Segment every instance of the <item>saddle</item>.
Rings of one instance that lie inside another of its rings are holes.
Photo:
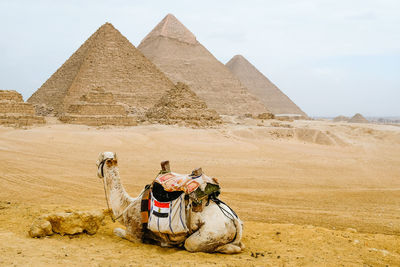
[[[165,161],[161,163],[161,170],[151,184],[146,186],[142,198],[142,203],[141,208],[143,231],[149,231],[165,240],[171,241],[173,237],[181,236],[186,237],[190,230],[187,226],[186,222],[190,212],[201,212],[210,196],[217,197],[221,191],[218,182],[215,178],[211,178],[202,173],[202,168],[194,169],[190,175],[174,173],[170,171],[169,161]]]

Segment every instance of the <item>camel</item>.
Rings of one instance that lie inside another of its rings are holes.
[[[206,252],[211,253],[215,252],[229,254],[239,253],[245,248],[241,241],[242,235],[243,224],[234,212],[224,203],[218,205],[213,201],[209,201],[202,211],[196,212],[190,212],[190,219],[186,222],[190,231],[183,239],[180,245],[190,252]],[[120,223],[124,225],[126,229],[118,228],[114,228],[114,234],[120,237],[133,242],[141,242],[143,239],[143,232],[141,218],[141,194],[136,198],[129,196],[121,183],[119,173],[117,155],[113,152],[104,152],[100,154],[96,164],[98,168],[98,178],[104,179],[106,196],[107,203],[109,204],[113,214]],[[154,238],[152,242],[163,247],[169,247],[176,246],[176,242],[171,242],[170,238],[165,238],[160,241]]]

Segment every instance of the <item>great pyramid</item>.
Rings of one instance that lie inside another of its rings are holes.
[[[41,124],[45,123],[44,117],[36,116],[35,114],[35,110],[32,104],[26,103],[23,100],[22,96],[18,92],[11,90],[0,90],[0,125],[13,126],[18,126],[16,127],[25,126],[29,126],[35,124]]]
[[[348,122],[353,123],[369,123],[369,121],[363,116],[359,113],[355,114]]]
[[[81,124],[93,126],[112,125],[121,125],[126,126],[137,125],[136,119],[127,115],[127,109],[121,104],[115,103],[113,95],[111,92],[106,92],[101,88],[96,88],[80,98],[80,101],[70,105],[66,111],[60,118],[61,122],[76,124]]]
[[[275,114],[298,114],[307,117],[307,115],[286,95],[254,66],[246,59],[241,55],[235,55],[225,66],[230,69],[233,74],[241,81],[243,85],[247,87],[250,92],[259,98],[270,111]]]
[[[148,111],[146,115],[150,121],[157,122],[164,124],[182,124],[186,126],[203,127],[218,125],[222,123],[221,119],[216,111],[208,108],[205,102],[198,97],[187,85],[179,82],[176,87],[166,92],[155,106]]]
[[[54,109],[55,112],[60,114],[64,112],[68,109],[69,105],[73,104],[90,91],[99,87],[104,88],[107,92],[111,92],[116,102],[124,103],[131,107],[134,113],[140,113],[144,114],[146,110],[154,105],[164,92],[174,87],[174,84],[152,63],[138,50],[117,30],[109,23],[105,23],[51,76],[27,101],[34,104],[44,104]]]
[[[181,82],[186,84],[202,99],[206,102],[208,107],[214,109],[221,114],[238,115],[249,113],[256,115],[260,113],[268,112],[264,105],[244,87],[236,77],[203,46],[199,43],[194,35],[180,22],[171,14],[168,14],[142,41],[138,47],[139,50],[165,73],[174,83]]]

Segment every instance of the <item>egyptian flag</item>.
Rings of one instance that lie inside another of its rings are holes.
[[[170,208],[170,202],[160,202],[153,198],[153,209],[152,213],[156,216],[158,217],[165,218],[169,216]]]

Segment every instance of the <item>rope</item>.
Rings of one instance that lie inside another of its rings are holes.
[[[232,241],[228,242],[231,243],[232,243],[235,241],[238,234],[238,218],[237,214],[225,203],[219,199],[214,196],[215,197],[211,197],[211,199],[220,209],[224,216],[231,220],[233,223],[235,227],[236,233],[235,231],[235,235]],[[229,213],[225,208],[221,206],[221,203],[230,209],[229,210],[233,213]],[[235,218],[236,216],[236,220]]]
[[[106,201],[108,210],[110,210],[109,201],[107,193],[106,182],[106,178],[104,175],[103,170],[104,164],[106,160],[104,160],[100,163],[99,168],[101,168],[101,174],[103,177],[103,184],[105,196]],[[110,216],[113,222],[114,222],[120,218],[133,204],[135,204],[138,199],[141,198],[145,190],[143,190],[140,195],[125,208],[115,219],[114,216],[113,211]]]

